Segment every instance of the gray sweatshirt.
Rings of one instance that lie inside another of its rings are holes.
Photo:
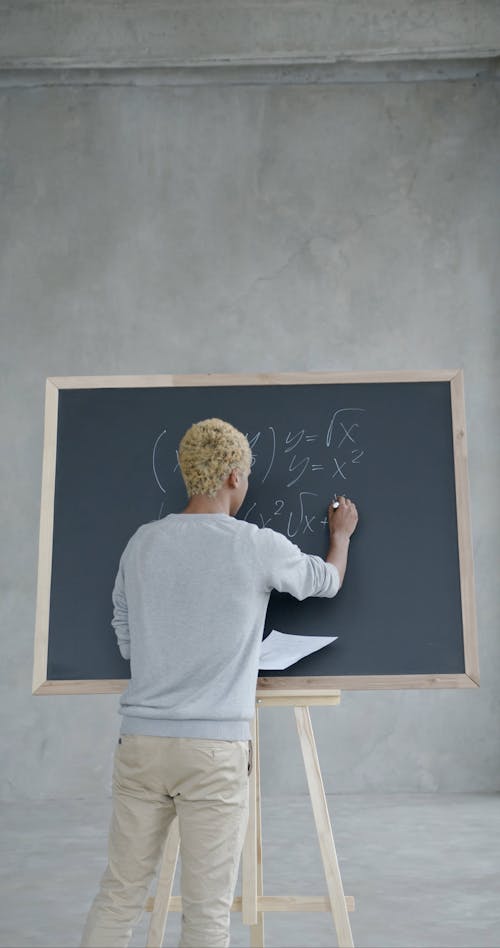
[[[227,514],[187,514],[181,512],[141,526],[130,539],[122,555],[113,592],[114,615],[112,622],[122,656],[131,662],[131,679],[120,699],[121,733],[233,740],[249,740],[251,720],[254,716],[259,657],[268,601],[272,589],[289,593],[301,601],[309,596],[334,597],[340,586],[338,570],[318,555],[304,553],[282,534],[235,518]]]

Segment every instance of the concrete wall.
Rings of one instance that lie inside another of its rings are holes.
[[[311,710],[327,792],[499,790],[500,654],[498,584],[499,540],[498,490],[500,153],[499,90],[492,71],[444,80],[430,67],[396,82],[389,71],[309,82],[297,66],[276,74],[221,73],[207,83],[173,78],[154,81],[140,71],[121,79],[60,76],[53,86],[40,76],[4,72],[0,79],[0,263],[2,490],[0,502],[2,594],[0,604],[3,658],[0,667],[2,798],[94,797],[110,791],[113,746],[119,729],[118,696],[31,696],[42,442],[44,379],[50,375],[464,368],[482,688],[469,691],[344,693],[340,707]],[[292,709],[262,709],[263,793],[307,792]]]
[[[0,0],[0,68],[47,66],[92,67],[101,65],[138,67],[202,65],[292,63],[330,63],[338,61],[384,61],[433,58],[484,57],[498,56],[500,33],[500,6],[497,0],[363,0],[160,0]]]

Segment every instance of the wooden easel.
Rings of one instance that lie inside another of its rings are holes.
[[[242,912],[242,922],[250,927],[250,948],[264,948],[264,912],[307,912],[326,911],[332,914],[339,948],[354,948],[348,913],[354,910],[354,898],[344,894],[309,711],[309,705],[336,705],[340,703],[340,691],[315,692],[300,690],[267,691],[257,689],[255,718],[252,724],[253,766],[250,778],[249,822],[241,858],[242,896],[234,899],[231,910]],[[261,705],[293,706],[304,763],[325,874],[328,894],[324,896],[263,896],[261,802],[259,746],[259,709]],[[156,895],[147,900],[145,910],[152,912],[147,941],[147,948],[161,948],[164,936],[168,911],[182,911],[182,898],[171,894],[179,850],[178,818],[171,823],[158,876]]]

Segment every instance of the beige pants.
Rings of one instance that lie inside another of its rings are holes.
[[[100,889],[91,906],[79,948],[120,948],[129,944],[133,927],[142,917],[150,883],[157,869],[170,825],[175,816],[179,817],[181,870],[182,930],[179,948],[225,948],[229,945],[230,911],[238,875],[239,863],[248,821],[248,801],[252,746],[250,741],[231,741],[133,735],[122,735],[116,747],[112,782],[113,810],[109,836],[108,865],[101,879]]]

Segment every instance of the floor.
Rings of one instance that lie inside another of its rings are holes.
[[[356,909],[350,916],[354,942],[357,948],[484,948],[500,946],[500,794],[375,794],[367,795],[328,795],[328,803],[345,893],[356,898]],[[5,948],[67,948],[78,946],[86,915],[106,863],[106,843],[111,810],[111,798],[94,801],[79,799],[1,804],[0,813],[2,856],[0,863],[0,947]],[[263,799],[264,894],[327,894],[309,797]],[[329,913],[268,913],[265,917],[265,945],[271,948],[332,948],[338,944]],[[238,913],[232,913],[231,948],[249,946],[249,934]],[[164,946],[177,946],[180,932],[180,915],[174,912],[168,917]],[[130,941],[131,948],[145,945],[149,916],[145,912]],[[177,872],[173,895],[179,894]]]

